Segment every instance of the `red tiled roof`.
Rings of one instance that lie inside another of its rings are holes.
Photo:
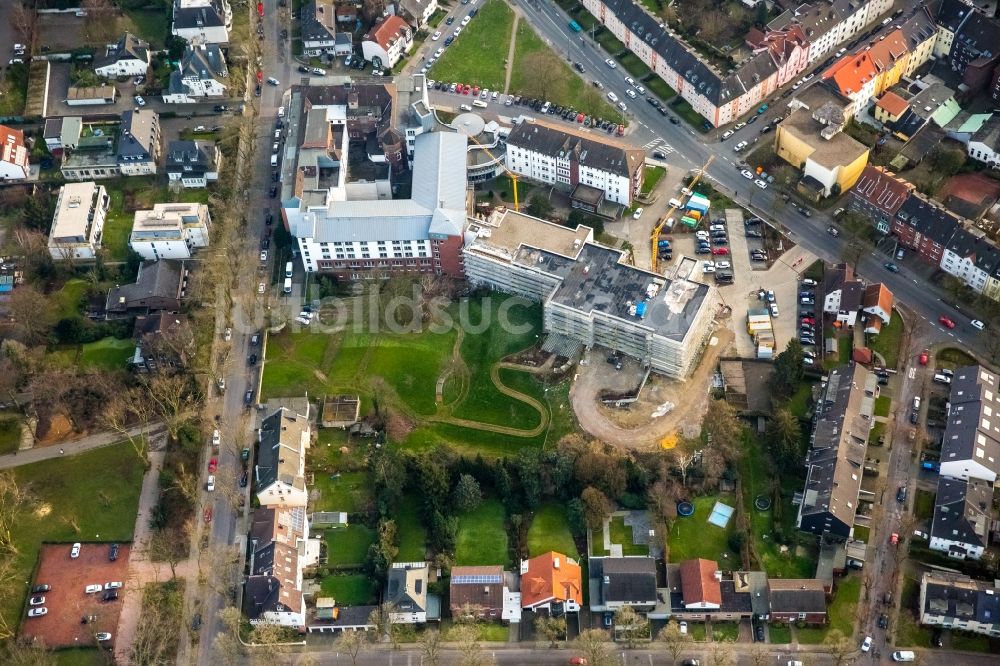
[[[583,604],[581,567],[561,553],[551,552],[529,559],[527,571],[521,578],[521,595],[522,607],[527,607],[550,600],[564,601],[572,599],[578,604]]]
[[[721,605],[722,599],[720,582],[716,579],[715,574],[719,569],[718,562],[703,559],[683,561],[679,566],[679,570],[681,578],[682,596],[685,605],[701,603],[707,603]]]
[[[409,31],[409,26],[403,19],[394,15],[389,17],[373,28],[368,35],[368,39],[375,41],[384,49],[388,50],[390,45],[399,35],[405,31]]]
[[[909,103],[897,94],[891,91],[887,91],[877,102],[876,106],[883,109],[892,116],[898,116],[904,112],[909,107]]]
[[[866,287],[862,303],[864,309],[877,307],[884,312],[891,315],[891,310],[894,298],[892,292],[882,283],[874,283]]]
[[[890,217],[894,217],[896,213],[907,199],[914,188],[912,184],[897,178],[890,172],[880,167],[870,165],[865,167],[860,178],[852,189],[852,194],[883,211]]]
[[[866,83],[872,80],[877,75],[877,68],[866,50],[860,54],[844,56],[823,73],[823,79],[832,79],[835,86],[842,94],[847,95],[860,91]]]
[[[7,162],[23,168],[27,170],[29,161],[27,149],[24,144],[23,131],[10,128],[4,125],[0,125],[0,161]]]

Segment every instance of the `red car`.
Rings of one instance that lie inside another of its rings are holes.
[[[801,319],[801,323],[810,325],[814,325],[815,324],[815,320],[813,318],[809,317],[804,317],[802,318]]]
[[[480,87],[478,86],[474,86],[472,90],[472,94],[478,96],[480,91]]]
[[[625,130],[624,125],[618,125],[617,131],[617,135],[620,136],[624,136],[624,134]]]
[[[210,473],[214,473],[217,469],[218,462],[216,457],[209,460],[208,470]]]
[[[897,545],[899,541],[899,535],[896,533],[892,533],[890,539],[890,543],[893,545]]]
[[[929,363],[929,355],[926,350],[921,352],[919,356],[919,361],[920,365],[925,366]]]
[[[263,82],[263,74],[262,70],[257,70],[256,75],[258,84]]]
[[[956,325],[954,321],[942,314],[939,318],[939,322],[944,326],[949,329],[954,329]]]
[[[712,249],[712,255],[729,255],[729,251],[728,248],[722,247],[717,247]]]
[[[470,86],[466,85],[463,90],[463,94],[465,95],[469,95],[470,94],[472,89]]]
[[[578,114],[576,118],[576,122],[582,124],[584,121],[586,116],[584,114],[580,113],[581,114]]]
[[[203,516],[205,524],[210,524],[213,516],[213,511],[211,507],[207,507],[205,510]]]
[[[263,2],[258,2],[257,5],[257,9],[259,17],[263,18],[264,16],[264,6]]]

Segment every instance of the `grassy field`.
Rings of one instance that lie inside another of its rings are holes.
[[[735,642],[739,636],[739,624],[735,622],[712,622],[712,634],[714,642],[718,642],[731,641]]]
[[[730,506],[735,506],[735,499],[729,494],[721,494],[694,498],[695,513],[692,517],[674,519],[668,539],[669,561],[682,561],[690,559],[703,558],[717,561],[725,568],[725,562],[739,563],[739,553],[733,553],[728,546],[728,537],[736,528],[735,516],[724,529],[708,524],[707,520],[716,501],[721,501]]]
[[[801,419],[805,418],[807,414],[812,396],[812,384],[808,382],[803,382],[796,390],[789,399],[786,406],[790,410],[792,414]]]
[[[505,523],[505,512],[503,506],[498,500],[491,499],[485,501],[473,512],[460,516],[455,557],[455,564],[468,566],[502,564],[506,566],[510,564]]]
[[[52,661],[43,662],[57,666],[106,666],[108,659],[102,651],[95,648],[77,648],[71,649],[58,650],[52,653]]]
[[[623,516],[615,516],[610,520],[609,529],[611,543],[622,545],[622,554],[625,556],[648,556],[649,552],[649,547],[645,544],[635,544],[633,541],[633,535],[632,528],[626,525]]]
[[[18,450],[21,430],[20,425],[20,417],[16,414],[4,414],[0,421],[0,455],[12,453]]]
[[[352,513],[363,510],[370,495],[368,476],[366,472],[343,472],[336,478],[331,478],[332,475],[317,473],[311,490],[318,490],[320,495],[314,506],[314,510],[322,512],[337,511]]]
[[[928,520],[933,517],[935,493],[926,490],[918,489],[914,499],[913,511],[914,515],[917,520]]]
[[[13,528],[17,553],[14,557],[13,580],[28,581],[36,564],[42,542],[105,541],[130,541],[133,534],[143,469],[130,445],[123,443],[102,448],[81,454],[23,466],[14,470],[19,483],[30,490],[32,501],[16,513]],[[17,626],[23,603],[23,596],[13,593],[0,598],[0,609],[10,626]]]
[[[822,644],[830,630],[837,629],[849,638],[853,635],[854,623],[857,618],[857,606],[861,588],[861,576],[850,576],[840,580],[837,584],[832,602],[828,606],[828,624],[823,627],[808,627],[795,630],[800,643],[807,644]]]
[[[395,516],[398,547],[397,561],[421,561],[425,558],[427,534],[419,516],[419,498],[411,496],[404,498]]]
[[[775,644],[787,644],[791,643],[791,629],[790,625],[783,623],[771,623],[768,629],[768,632],[770,643]]]
[[[60,290],[52,295],[52,300],[56,303],[58,316],[60,318],[71,318],[77,315],[81,312],[84,297],[87,292],[87,283],[83,280],[74,278],[67,281]]]
[[[149,42],[153,49],[163,49],[169,30],[169,16],[167,12],[154,10],[147,10],[125,9],[124,11],[128,20],[133,24],[135,32],[143,39]]]
[[[320,585],[322,596],[333,597],[339,606],[361,605],[372,603],[376,600],[376,586],[367,576],[360,574],[349,574],[347,575],[333,575],[323,578]]]
[[[663,102],[669,102],[677,93],[667,83],[655,75],[647,79],[643,84]]]
[[[617,58],[620,64],[626,70],[634,77],[638,79],[642,79],[652,73],[649,67],[644,64],[636,54],[629,52]]]
[[[70,367],[99,368],[109,370],[124,370],[135,351],[135,342],[131,339],[119,339],[112,337],[106,337],[95,342],[76,346],[59,348],[49,354],[48,358],[61,366]]]
[[[502,0],[489,0],[480,9],[477,15],[463,30],[461,34],[429,71],[428,76],[435,79],[472,84],[494,90],[502,89],[505,81],[505,62],[508,51],[514,16],[512,11]]]
[[[579,555],[570,531],[564,506],[549,503],[539,507],[532,520],[527,536],[529,556],[533,557],[551,551],[556,551],[575,559],[579,560]]]
[[[327,546],[327,561],[329,565],[338,566],[362,565],[365,561],[369,547],[374,541],[376,535],[372,530],[360,524],[352,524],[345,528],[325,530],[324,539]]]
[[[882,395],[876,399],[874,407],[874,415],[877,417],[886,417],[889,415],[891,404],[891,397],[884,395]]]
[[[901,316],[894,310],[889,325],[883,327],[880,333],[871,340],[870,345],[871,349],[879,354],[885,359],[886,367],[895,369],[898,365],[901,340],[904,328]]]
[[[611,107],[601,92],[575,73],[565,59],[561,58],[544,43],[527,21],[521,21],[518,26],[513,67],[509,93],[547,98],[553,105],[570,106],[583,114],[608,119],[619,117],[619,113]]]
[[[642,196],[648,196],[662,180],[666,173],[666,168],[658,166],[652,166],[645,169],[644,177],[641,192]]]
[[[479,632],[479,640],[486,642],[506,642],[509,637],[509,632],[508,627],[501,624],[493,623],[482,623],[477,625]],[[442,640],[453,640],[447,636],[454,625],[450,619],[442,620],[440,629]]]
[[[612,55],[616,55],[626,50],[625,44],[620,41],[607,29],[601,27],[596,34],[596,40],[605,51]]]
[[[935,366],[938,368],[945,368],[952,369],[976,364],[975,358],[966,352],[956,348],[951,347],[940,350],[936,356]]]

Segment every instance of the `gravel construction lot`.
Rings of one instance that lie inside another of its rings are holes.
[[[107,602],[102,601],[103,593],[87,594],[83,591],[88,584],[105,584],[112,581],[126,582],[130,545],[121,544],[117,560],[111,563],[108,558],[110,543],[83,543],[79,558],[70,559],[71,544],[51,544],[43,546],[36,578],[30,585],[49,584],[52,590],[42,593],[48,613],[42,617],[24,619],[21,626],[21,638],[40,638],[48,648],[58,648],[95,645],[95,633],[110,632],[114,638],[122,603],[121,599]],[[80,619],[94,616],[96,620],[83,624]],[[113,642],[106,642],[105,646],[110,647]]]

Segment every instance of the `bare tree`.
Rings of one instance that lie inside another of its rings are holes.
[[[134,387],[114,394],[108,401],[99,421],[103,427],[116,433],[130,444],[138,458],[146,464],[148,461],[148,453],[146,428],[150,423],[153,416],[150,403],[145,397],[145,393],[140,387]],[[141,427],[142,431],[137,432]]]
[[[168,666],[176,661],[177,637],[181,614],[181,610],[171,599],[169,595],[158,593],[154,584],[147,586],[143,593],[142,614],[130,649],[130,663],[152,666]]]
[[[191,391],[190,379],[184,375],[173,375],[161,373],[157,373],[144,379],[143,385],[158,417],[162,419],[172,439],[176,441],[180,429],[191,416],[191,411],[196,406]]]
[[[614,612],[614,626],[616,637],[623,640],[628,648],[633,649],[637,646],[639,641],[650,638],[650,625],[647,618],[638,614],[632,606],[623,606]]]
[[[547,640],[550,648],[555,648],[560,640],[565,640],[567,627],[565,617],[556,618],[540,615],[535,618],[535,630]]]
[[[52,300],[47,298],[32,285],[26,284],[20,286],[11,293],[7,304],[9,315],[14,321],[14,330],[17,336],[24,342],[30,345],[42,342],[56,321],[56,314]]]
[[[53,666],[56,662],[56,658],[53,653],[46,650],[43,641],[8,640],[0,651],[0,661],[7,666]]]
[[[166,561],[171,571],[171,578],[176,580],[176,566],[187,557],[187,548],[188,530],[184,529],[179,535],[176,531],[154,530],[147,544],[150,559],[154,562]]]
[[[493,659],[483,651],[480,641],[481,627],[476,623],[456,624],[449,633],[448,639],[457,643],[460,655],[459,662],[462,666],[487,666],[494,663]]]
[[[667,651],[671,655],[672,664],[676,664],[682,651],[690,640],[690,636],[682,632],[677,619],[671,619],[658,634],[658,639],[664,643]]]
[[[19,483],[12,469],[0,472],[0,549],[9,556],[15,555],[19,552],[15,544],[13,533],[16,520],[22,509],[32,498],[28,487]]]
[[[590,666],[611,666],[614,662],[609,651],[607,642],[608,636],[606,632],[598,629],[589,629],[580,633],[575,642],[576,647],[587,661]]]
[[[771,660],[771,656],[768,650],[760,643],[755,643],[749,652],[749,656],[754,665],[755,666],[766,666]]]
[[[824,645],[834,662],[835,666],[842,666],[849,661],[849,657],[853,652],[855,648],[854,644],[838,629],[831,629],[824,640]]]
[[[85,20],[85,32],[88,38],[96,42],[105,42],[113,36],[117,28],[115,18],[117,10],[111,0],[83,0],[82,7],[87,13]]]
[[[735,654],[732,641],[713,642],[708,655],[708,661],[711,666],[734,666],[735,662]]]
[[[427,629],[421,635],[419,641],[421,654],[423,662],[426,666],[438,666],[442,648],[441,632],[436,629]]]
[[[9,16],[12,25],[17,35],[30,47],[33,45],[37,23],[37,15],[33,6],[29,6],[22,2],[17,2],[11,8]]]
[[[0,557],[0,598],[12,598],[25,593],[21,582],[23,574],[15,569],[15,556]],[[17,626],[9,624],[7,615],[0,612],[0,642],[6,641],[8,645],[16,641],[10,640],[17,630]],[[0,663],[10,663],[1,660]],[[0,655],[4,654],[0,650]]]
[[[353,666],[357,666],[358,654],[369,644],[363,631],[343,631],[336,644],[338,650],[344,652],[351,660]]]

